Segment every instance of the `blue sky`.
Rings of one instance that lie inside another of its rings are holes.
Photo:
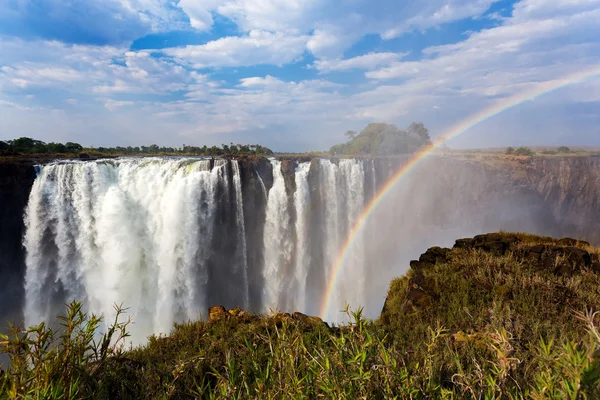
[[[47,141],[73,141],[96,146],[159,144],[177,146],[184,144],[260,143],[281,151],[321,150],[343,140],[347,129],[359,130],[370,122],[390,122],[404,127],[414,120],[424,122],[434,136],[485,107],[538,85],[600,64],[600,0],[428,0],[86,0],[3,0],[0,10],[0,140],[28,136]],[[483,122],[449,143],[455,147],[526,145],[600,145],[600,79],[593,78],[535,99]]]

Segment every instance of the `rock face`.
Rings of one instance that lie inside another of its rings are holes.
[[[590,156],[587,157],[533,158],[527,170],[528,176],[528,184],[543,197],[544,201],[549,207],[562,230],[561,235],[581,238],[596,244],[600,244],[600,182],[600,156]]]
[[[34,167],[31,163],[26,162],[22,164],[0,164],[0,292],[0,321],[13,320],[19,320],[23,318],[17,310],[21,310],[24,293],[23,283],[24,267],[24,252],[22,244],[22,239],[24,232],[23,214],[28,200],[30,190],[33,184],[36,175]],[[5,305],[20,305],[9,307]]]

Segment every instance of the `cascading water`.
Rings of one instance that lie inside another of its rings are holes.
[[[127,307],[135,323],[131,327],[134,343],[142,342],[149,333],[168,333],[173,323],[205,316],[208,306],[245,307],[259,313],[274,309],[319,315],[326,299],[329,304],[325,317],[328,322],[344,322],[343,307],[365,306],[368,317],[379,315],[390,280],[406,271],[409,260],[433,245],[450,246],[456,238],[503,229],[527,231],[552,235],[559,226],[538,193],[517,189],[501,175],[442,157],[423,161],[394,186],[348,243],[349,234],[367,204],[409,158],[315,160],[305,163],[259,159],[230,160],[222,159],[127,158],[110,160],[57,162],[38,167],[26,210],[24,244],[26,256],[24,316],[28,325],[51,320],[64,309],[64,302],[81,300],[86,310],[112,319],[114,303]],[[340,253],[348,245],[340,265]]]
[[[310,253],[308,247],[308,234],[307,223],[310,216],[310,193],[308,183],[308,176],[310,168],[310,163],[303,163],[298,166],[295,175],[296,190],[294,194],[294,205],[296,212],[296,224],[295,228],[296,238],[296,247],[294,269],[295,287],[293,293],[295,293],[293,307],[294,309],[303,310],[307,310],[306,287],[307,279],[310,262]]]
[[[254,167],[242,170],[237,160],[126,158],[115,160],[77,161],[54,163],[41,167],[31,192],[25,218],[26,230],[24,240],[27,256],[25,316],[27,325],[52,320],[68,301],[81,300],[88,311],[111,318],[115,303],[128,307],[135,323],[132,327],[133,341],[142,341],[148,334],[168,332],[174,322],[199,318],[209,306],[217,305],[249,307],[249,282],[262,282],[258,311],[264,312],[270,309],[305,312],[319,308],[326,293],[310,294],[309,276],[316,260],[323,277],[329,276],[340,247],[364,206],[365,194],[363,160],[322,160],[296,165],[287,179],[282,169],[282,161],[271,160],[273,179],[268,190]],[[334,289],[332,309],[341,310],[347,302],[356,307],[364,302],[364,265],[363,242],[359,238],[350,252],[347,272]],[[244,213],[244,190],[265,190],[267,195],[262,223],[262,265],[249,271],[247,240],[253,236],[257,226],[248,227]],[[244,189],[243,173],[256,173],[257,187]],[[340,322],[342,315],[334,311],[328,320]],[[315,206],[315,189],[320,193],[321,205]],[[325,216],[321,222],[314,219],[316,214]],[[322,225],[322,229],[315,231],[315,224]]]
[[[266,213],[266,219],[264,231],[264,263],[263,274],[265,285],[263,292],[263,304],[266,309],[275,309],[288,306],[283,302],[287,294],[285,289],[288,282],[286,271],[291,261],[293,243],[290,237],[290,214],[288,210],[288,199],[280,162],[273,160],[273,185],[268,194]]]
[[[337,165],[328,160],[322,160],[321,164],[323,180],[321,184],[322,196],[325,200],[326,241],[324,254],[326,277],[330,277],[340,250],[346,237],[361,213],[364,206],[364,170],[362,161],[347,159],[341,159]],[[362,233],[353,242],[352,248],[349,249],[346,271],[333,289],[331,306],[327,320],[338,321],[345,319],[341,312],[347,305],[356,306],[361,304],[364,300],[364,245]]]
[[[247,256],[246,235],[243,211],[243,200],[239,165],[237,160],[233,160],[231,163],[233,171],[233,178],[235,190],[236,204],[236,220],[239,243],[242,243],[239,247],[237,256],[240,265],[243,285],[242,289],[243,293],[243,306],[247,308],[249,304],[248,269]]]
[[[111,316],[115,302],[129,307],[136,323],[133,327],[134,333],[168,332],[175,321],[199,317],[207,308],[206,289],[210,283],[206,263],[210,256],[216,206],[215,191],[219,184],[227,185],[226,164],[218,164],[211,170],[209,160],[124,159],[115,161],[75,162],[52,164],[43,168],[32,189],[26,215],[27,229],[24,242],[27,251],[26,294],[26,323],[33,323],[54,317],[56,306],[73,299],[82,300],[89,311]]]

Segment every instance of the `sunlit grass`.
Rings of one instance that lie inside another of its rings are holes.
[[[44,324],[0,338],[0,349],[11,357],[11,366],[0,374],[0,398],[37,399],[73,399],[77,398],[134,399],[316,399],[599,399],[600,366],[597,360],[600,338],[596,309],[600,309],[600,275],[587,267],[565,277],[537,267],[519,252],[534,244],[556,245],[556,240],[521,234],[515,246],[503,255],[494,255],[483,250],[453,249],[446,260],[393,281],[384,312],[377,321],[365,319],[361,310],[347,311],[351,324],[330,327],[315,320],[281,314],[259,316],[232,311],[213,321],[198,321],[176,324],[168,336],[151,336],[145,346],[128,350],[122,346],[128,324],[116,319],[105,336],[97,335],[101,319],[83,314],[79,303],[71,304],[57,332]],[[598,249],[579,243],[579,247],[589,249],[598,260]],[[413,296],[416,284],[425,295]]]

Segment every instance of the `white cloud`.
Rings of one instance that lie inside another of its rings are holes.
[[[180,0],[177,4],[185,12],[194,28],[203,31],[210,30],[214,23],[214,14],[219,15],[233,21],[241,32],[269,32],[291,38],[304,35],[311,35],[306,42],[306,48],[319,58],[337,58],[365,34],[378,34],[388,39],[399,36],[407,31],[428,29],[445,23],[467,18],[481,16],[496,0],[433,0],[428,2],[410,1],[400,3],[388,0],[357,0],[341,2],[336,0]]]
[[[239,37],[226,37],[200,45],[191,45],[180,48],[170,48],[162,50],[164,54],[175,57],[185,63],[190,63],[196,68],[246,66],[264,64],[283,65],[292,62],[304,52],[307,36],[288,36],[278,33],[272,33],[264,31],[251,31],[247,36]]]
[[[178,5],[187,15],[190,21],[191,26],[196,29],[202,31],[210,30],[213,25],[213,19],[211,10],[217,7],[222,2],[218,0],[179,0]]]
[[[135,104],[133,101],[118,101],[110,99],[105,99],[104,102],[104,107],[111,111],[113,111],[121,107],[128,106]]]
[[[347,59],[334,59],[318,60],[314,62],[314,67],[322,72],[337,71],[356,69],[362,69],[371,70],[381,66],[388,65],[408,55],[408,53],[398,53],[384,52],[382,53],[371,53]]]
[[[408,31],[415,30],[422,30],[438,26],[444,23],[480,16],[488,10],[493,3],[500,0],[472,0],[466,1],[456,0],[447,2],[429,2],[429,7],[415,15],[399,23],[398,26],[388,29],[382,33],[382,37],[386,39],[391,39],[399,36]]]
[[[33,110],[29,107],[6,100],[0,99],[0,106],[8,107],[11,108],[15,108],[22,111],[28,111]]]
[[[52,141],[66,138],[97,145],[124,144],[219,144],[230,140],[259,142],[281,150],[323,149],[342,139],[346,129],[357,129],[375,119],[405,125],[414,120],[422,120],[434,134],[499,99],[600,63],[600,35],[598,1],[573,0],[562,2],[524,0],[516,5],[513,15],[497,22],[497,27],[470,34],[457,43],[427,48],[405,61],[401,52],[374,52],[343,59],[342,53],[364,34],[423,29],[456,18],[480,15],[490,2],[452,2],[445,10],[439,2],[393,2],[380,0],[339,2],[318,2],[232,1],[192,3],[210,11],[210,20],[198,13],[197,29],[209,29],[216,14],[232,19],[241,31],[239,37],[226,37],[203,44],[155,51],[129,51],[126,46],[73,46],[54,41],[26,41],[0,36],[0,92],[0,118],[12,137],[18,133]],[[557,132],[580,114],[576,105],[585,102],[586,124],[600,126],[600,112],[592,112],[600,99],[598,81],[589,81],[542,97],[473,130],[474,134],[498,133],[498,143],[522,136],[543,140],[536,123],[551,137],[562,137]],[[217,71],[221,67],[288,64],[299,59],[308,49],[318,58],[311,67],[322,73],[363,69],[369,81],[363,82],[292,78],[286,69],[269,69],[270,75],[246,69]],[[140,11],[143,7],[160,6],[161,0],[132,0],[131,7],[148,16],[155,11]],[[52,90],[58,101],[44,103],[43,95],[23,101],[39,89]],[[590,141],[599,139],[588,129],[576,129]],[[282,18],[270,21],[279,6]],[[538,117],[548,110],[546,119]],[[425,15],[436,16],[428,22]],[[61,105],[69,110],[61,113]]]

